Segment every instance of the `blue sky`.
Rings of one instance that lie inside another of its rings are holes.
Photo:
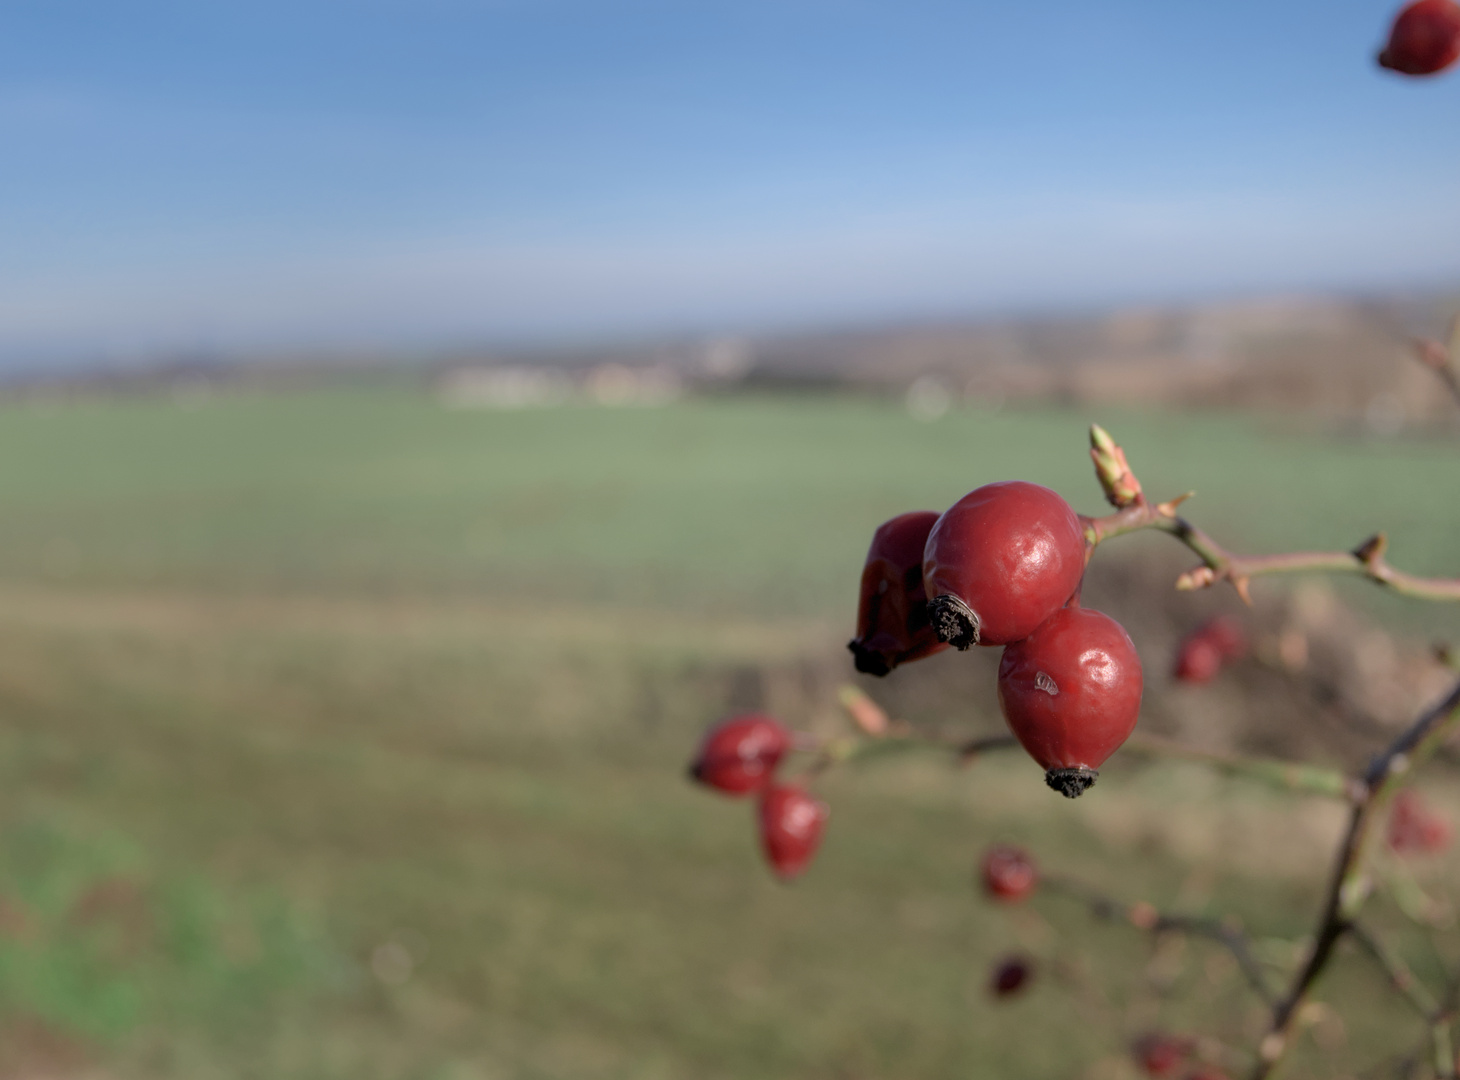
[[[1396,5],[1390,0],[936,2],[516,0],[127,0],[6,0],[0,25],[0,363],[135,359],[173,352],[451,346],[858,323],[1332,289],[1375,290],[1460,284],[1460,74],[1404,81],[1372,64]]]

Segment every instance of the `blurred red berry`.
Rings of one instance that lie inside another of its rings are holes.
[[[882,677],[899,665],[945,649],[930,624],[923,580],[923,554],[928,535],[939,515],[930,511],[905,513],[882,524],[874,534],[862,574],[856,635],[847,647],[854,653],[856,670]]]
[[[1395,797],[1390,816],[1387,840],[1391,849],[1400,854],[1419,853],[1436,853],[1449,847],[1453,831],[1449,822],[1427,806],[1417,791],[1405,789]]]
[[[1418,76],[1434,74],[1446,69],[1460,59],[1460,5],[1451,0],[1416,0],[1402,9],[1394,22],[1387,44],[1377,59],[1381,66],[1405,75]]]
[[[1134,1058],[1143,1071],[1150,1077],[1170,1077],[1177,1074],[1195,1049],[1195,1042],[1192,1038],[1159,1033],[1148,1033],[1137,1040],[1132,1049]]]
[[[982,863],[982,878],[986,891],[992,896],[1007,903],[1021,901],[1033,892],[1038,882],[1038,871],[1033,859],[1026,850],[1014,846],[1001,845],[991,848],[986,854]]]
[[[827,806],[798,787],[788,785],[771,787],[763,794],[760,806],[760,827],[763,850],[775,873],[783,879],[790,879],[800,874],[809,864],[820,844],[829,812]]]
[[[998,962],[994,967],[990,984],[990,990],[996,997],[1008,997],[1018,994],[1033,976],[1033,964],[1026,958],[1014,956]]]
[[[1091,609],[1060,608],[1025,640],[1007,646],[1001,661],[997,685],[1000,705],[1010,729],[1037,763],[1044,767],[1048,784],[1068,797],[1076,797],[1094,783],[1098,767],[1129,737],[1138,719],[1143,688],[1141,661],[1125,630],[1112,618]]]
[[[1177,680],[1199,684],[1208,682],[1216,676],[1223,664],[1240,658],[1246,654],[1248,646],[1246,636],[1240,624],[1230,616],[1218,616],[1200,625],[1185,636],[1178,648],[1174,673]]]
[[[762,714],[745,714],[729,718],[716,725],[707,733],[690,767],[690,775],[699,782],[735,796],[747,795],[769,783],[779,762],[790,747],[790,735],[782,725],[772,717]]]
[[[1222,666],[1223,658],[1219,647],[1204,635],[1190,635],[1179,645],[1174,672],[1175,677],[1180,681],[1203,685],[1215,678]]]
[[[930,532],[924,554],[923,573],[933,627],[939,638],[963,650],[975,644],[998,645],[1023,639],[1069,599],[1080,583],[1085,563],[1085,538],[1079,519],[1063,498],[1048,488],[1020,480],[989,484],[966,495],[940,517]]]

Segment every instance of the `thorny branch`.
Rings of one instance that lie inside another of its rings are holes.
[[[1155,529],[1172,535],[1201,557],[1203,564],[1179,577],[1175,586],[1181,590],[1197,590],[1224,580],[1231,582],[1245,602],[1251,603],[1249,587],[1251,577],[1277,573],[1314,571],[1358,574],[1406,596],[1439,601],[1460,601],[1460,579],[1423,578],[1394,568],[1384,558],[1387,540],[1383,533],[1377,533],[1349,552],[1302,552],[1251,556],[1229,552],[1211,537],[1176,513],[1176,508],[1190,493],[1162,503],[1150,503],[1128,466],[1123,451],[1103,428],[1092,424],[1090,435],[1092,456],[1100,482],[1116,512],[1099,518],[1083,517],[1088,555],[1104,540],[1144,529]]]
[[[1424,713],[1371,762],[1362,779],[1365,795],[1355,804],[1344,841],[1337,855],[1322,913],[1309,955],[1287,992],[1275,1008],[1270,1029],[1260,1044],[1258,1061],[1251,1080],[1263,1080],[1271,1074],[1289,1048],[1294,1020],[1312,987],[1332,957],[1335,946],[1352,928],[1372,886],[1367,867],[1374,823],[1410,770],[1430,756],[1460,719],[1460,683],[1456,684],[1445,698]],[[1445,1037],[1448,1041],[1448,1017],[1444,1018]],[[1446,1074],[1453,1076],[1453,1062]]]

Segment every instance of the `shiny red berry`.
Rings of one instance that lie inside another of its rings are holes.
[[[1389,820],[1387,839],[1390,848],[1399,854],[1424,853],[1435,853],[1445,850],[1453,837],[1450,823],[1430,808],[1418,793],[1412,790],[1403,790],[1395,797]]]
[[[990,983],[990,990],[996,997],[1009,997],[1015,995],[1025,988],[1033,974],[1033,966],[1031,961],[1024,957],[1014,956],[1000,961],[994,966]]]
[[[884,523],[875,531],[862,574],[856,636],[848,646],[854,654],[856,670],[883,677],[901,663],[919,659],[946,648],[931,628],[923,582],[923,554],[929,532],[940,515],[928,510],[903,514]]]
[[[994,898],[1008,902],[1016,902],[1027,898],[1038,885],[1038,870],[1030,854],[1022,848],[1008,845],[999,845],[990,849],[984,857],[981,869],[985,890]]]
[[[765,855],[775,873],[783,879],[790,879],[800,874],[809,864],[821,842],[829,812],[827,806],[797,786],[783,785],[769,788],[762,796],[759,819],[762,844]]]
[[[999,645],[1023,639],[1069,599],[1080,583],[1085,563],[1085,538],[1077,515],[1057,492],[1033,483],[1010,481],[985,485],[962,498],[940,517],[929,535],[924,554],[923,573],[933,627],[939,639],[963,650],[974,644]]]
[[[1387,44],[1377,59],[1381,66],[1405,75],[1418,76],[1434,74],[1446,69],[1460,59],[1460,5],[1453,0],[1416,0],[1402,9],[1394,22]]]
[[[1195,1049],[1195,1041],[1189,1037],[1181,1037],[1160,1033],[1150,1033],[1137,1040],[1132,1049],[1133,1055],[1144,1072],[1151,1077],[1173,1077],[1187,1061]]]
[[[1046,771],[1048,785],[1070,797],[1078,796],[1095,781],[1097,768],[1127,739],[1137,723],[1142,695],[1142,670],[1138,654],[1122,627],[1106,615],[1089,609],[1062,608],[1027,638],[1007,647],[1001,661],[998,680],[999,704],[1012,732],[1030,754]]]
[[[778,763],[791,746],[790,734],[777,720],[765,714],[746,714],[729,718],[716,725],[707,733],[690,767],[690,775],[699,782],[736,796],[745,795],[763,787],[771,781]]]

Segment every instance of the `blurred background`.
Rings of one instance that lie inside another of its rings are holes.
[[[1118,755],[1078,803],[1054,797],[1022,754],[956,764],[930,753],[832,771],[817,786],[833,813],[818,861],[788,888],[762,866],[750,807],[690,787],[683,768],[705,727],[732,710],[770,708],[793,728],[838,733],[837,687],[851,680],[927,731],[997,733],[994,650],[936,656],[878,681],[854,675],[847,651],[865,547],[879,522],[1003,478],[1037,480],[1099,514],[1084,436],[1092,420],[1112,430],[1153,495],[1197,489],[1190,516],[1237,550],[1343,549],[1384,528],[1394,564],[1424,574],[1460,574],[1460,410],[1410,348],[1460,310],[1460,76],[1405,81],[1373,64],[1394,13],[1390,0],[1105,4],[376,0],[210,3],[10,0],[0,28],[0,1079],[101,1078],[1132,1077],[1128,1045],[1147,1030],[1202,1031],[1213,1060],[1255,1043],[1266,1017],[1221,950],[1100,924],[1067,899],[996,909],[977,893],[972,868],[991,842],[1026,843],[1043,863],[1130,901],[1241,920],[1275,978],[1297,963],[1344,816],[1340,805]],[[1446,683],[1434,644],[1460,638],[1460,617],[1347,582],[1261,581],[1251,611],[1226,592],[1173,593],[1192,556],[1162,537],[1132,536],[1099,553],[1085,597],[1128,627],[1147,666],[1144,730],[1199,746],[1356,767]],[[1392,1076],[1424,1028],[1356,954],[1344,953],[1307,1018],[1292,1075]],[[1454,857],[1386,857],[1376,917],[1423,979],[1454,959]],[[1179,638],[1218,612],[1241,620],[1251,654],[1200,688],[1171,678]],[[1036,979],[1010,1001],[989,994],[990,964],[1014,950],[1036,958]],[[1460,777],[1443,761],[1421,785],[1441,813],[1460,814]]]

